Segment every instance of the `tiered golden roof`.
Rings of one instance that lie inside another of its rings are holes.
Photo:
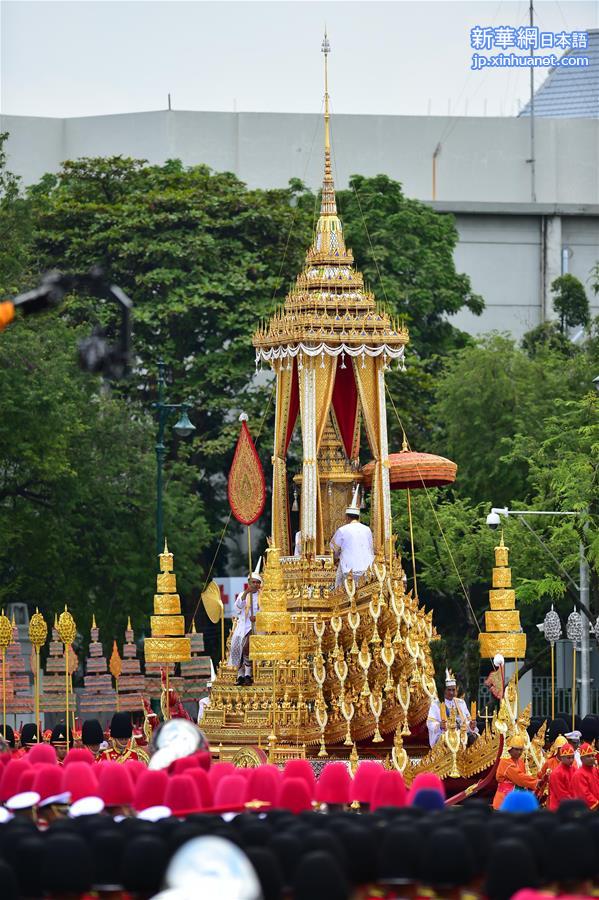
[[[253,634],[250,638],[250,654],[253,661],[280,661],[297,660],[299,649],[298,635],[291,632],[291,613],[287,611],[286,592],[280,560],[280,551],[276,548],[269,548],[266,553],[266,563],[264,573],[264,582],[260,595],[260,610],[256,616],[256,630],[259,634]]]
[[[499,653],[506,659],[524,659],[526,654],[526,635],[521,631],[520,614],[516,609],[515,592],[511,585],[511,570],[508,564],[509,548],[505,547],[502,533],[499,546],[495,547],[495,566],[493,570],[493,587],[489,593],[490,611],[485,612],[485,631],[479,635],[480,656],[484,658],[492,658]]]
[[[342,224],[338,215],[331,163],[327,66],[328,44],[325,37],[325,136],[324,173],[320,214],[313,242],[307,253],[303,271],[297,277],[296,285],[287,296],[283,306],[254,334],[253,343],[259,357],[269,359],[268,351],[300,342],[323,343],[334,349],[343,345],[375,347],[385,345],[392,357],[409,341],[408,329],[392,319],[376,302],[372,292],[364,288],[363,275],[354,268],[352,251],[345,244]]]
[[[154,596],[154,614],[151,618],[151,638],[144,639],[144,650],[146,662],[155,663],[173,663],[190,660],[191,656],[190,638],[185,636],[185,627],[184,618],[181,614],[180,598],[176,591],[176,576],[173,571],[173,554],[169,552],[166,540],[164,550],[160,557],[160,572],[157,576],[157,592]]]

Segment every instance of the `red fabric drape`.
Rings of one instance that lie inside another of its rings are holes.
[[[293,366],[291,390],[289,405],[289,409],[287,431],[285,439],[285,455],[286,455],[292,436],[294,428],[296,423],[299,410],[299,383],[297,367],[297,361],[293,359]]]
[[[336,375],[332,398],[333,407],[339,427],[345,451],[348,458],[352,458],[353,443],[357,410],[358,394],[352,365],[350,360],[350,364],[345,369],[338,365]]]

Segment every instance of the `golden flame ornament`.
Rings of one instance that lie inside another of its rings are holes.
[[[40,682],[39,676],[40,668],[40,650],[46,642],[48,634],[48,627],[43,617],[39,612],[37,606],[35,613],[31,616],[29,626],[29,638],[35,652],[34,677],[34,693],[35,715],[35,721],[38,728],[40,723],[40,692],[39,688]]]
[[[112,652],[109,664],[110,671],[115,680],[116,696],[116,707],[117,711],[120,711],[119,691],[119,681],[122,671],[122,662],[117,645],[116,640],[114,640]]]

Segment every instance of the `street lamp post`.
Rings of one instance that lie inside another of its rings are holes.
[[[561,511],[511,510],[507,508],[492,508],[491,512],[487,519],[487,524],[494,526],[499,524],[500,517],[517,516],[522,517],[523,522],[552,557],[579,595],[579,608],[582,614],[581,619],[582,628],[580,642],[581,655],[580,660],[580,713],[582,717],[590,713],[590,628],[591,616],[589,606],[589,567],[585,552],[584,542],[580,539],[579,548],[579,584],[577,585],[538,535],[526,522],[524,517],[531,516],[579,516],[580,512],[572,511]]]
[[[158,399],[152,406],[158,410],[158,428],[157,439],[155,447],[157,464],[156,491],[157,498],[156,513],[156,551],[158,555],[162,552],[164,536],[163,519],[163,481],[162,477],[164,460],[166,453],[164,438],[167,420],[170,414],[177,410],[181,411],[179,419],[173,427],[173,431],[180,437],[188,437],[196,430],[188,416],[190,405],[186,403],[174,404],[166,402],[165,397],[166,380],[165,376],[166,364],[160,359],[158,364]]]

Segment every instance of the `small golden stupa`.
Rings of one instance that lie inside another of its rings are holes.
[[[166,664],[191,660],[191,649],[189,637],[185,636],[185,624],[181,609],[180,598],[176,591],[176,576],[173,571],[173,555],[169,550],[165,539],[164,551],[160,555],[160,572],[157,576],[157,592],[154,596],[154,614],[150,618],[152,637],[144,639],[144,650],[146,662]]]
[[[499,545],[495,549],[495,566],[493,570],[493,586],[489,593],[490,611],[485,611],[485,631],[479,634],[480,657],[491,659],[497,654],[501,654],[505,659],[524,659],[526,655],[526,635],[522,632],[519,613],[516,609],[515,592],[511,585],[511,569],[508,564],[509,548],[505,547],[502,533]]]

